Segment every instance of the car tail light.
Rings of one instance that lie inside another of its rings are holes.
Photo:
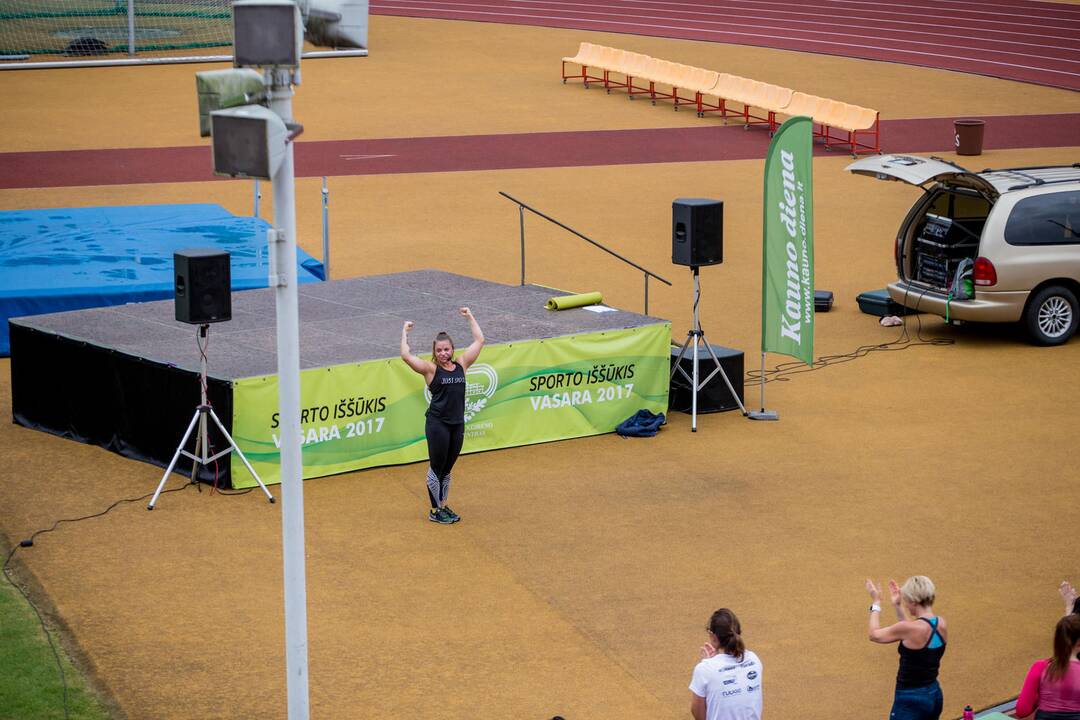
[[[996,284],[997,280],[996,270],[991,261],[984,257],[979,257],[974,260],[973,277],[974,286],[992,286]]]

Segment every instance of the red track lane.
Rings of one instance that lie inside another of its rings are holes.
[[[296,175],[306,177],[583,166],[752,159],[764,158],[769,139],[764,130],[710,124],[699,128],[537,133],[310,142],[297,143]],[[202,146],[187,147],[8,153],[0,155],[0,189],[208,181],[219,179],[212,175],[209,147]],[[986,117],[985,149],[1080,146],[1080,113],[1072,114]],[[887,152],[943,152],[952,150],[952,120],[945,118],[882,121],[883,146]],[[973,167],[981,168],[985,161],[975,159]],[[816,154],[825,155],[823,146],[816,145]],[[1080,158],[1061,158],[1062,162],[1076,161]]]
[[[806,5],[776,0],[719,0],[694,2],[678,0],[602,0],[593,4],[570,0],[371,0],[372,14],[467,20],[615,32],[759,46],[870,59],[960,71],[1080,90],[1080,46],[1074,41],[1080,34],[1080,7],[1022,0],[980,3],[963,0],[909,0],[890,4],[855,0],[822,0]]]

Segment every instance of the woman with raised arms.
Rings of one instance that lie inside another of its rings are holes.
[[[453,341],[446,332],[439,332],[435,337],[432,348],[433,361],[424,360],[411,353],[408,341],[408,334],[414,324],[411,320],[404,323],[401,338],[401,358],[411,369],[425,378],[431,399],[426,415],[425,433],[429,452],[429,467],[427,475],[427,486],[431,508],[428,515],[428,520],[441,524],[451,524],[461,519],[447,504],[452,469],[462,448],[464,433],[464,416],[466,383],[465,372],[476,360],[484,344],[484,337],[476,320],[468,307],[462,307],[459,312],[468,320],[473,341],[455,361]]]

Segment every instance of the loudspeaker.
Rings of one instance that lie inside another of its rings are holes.
[[[719,372],[698,393],[698,413],[709,413],[737,409],[739,405],[728,389]],[[714,345],[710,345],[737,394],[740,400],[744,399],[744,355],[742,351]],[[669,398],[669,410],[690,413],[692,405],[692,384],[677,371],[670,379]],[[716,366],[705,347],[699,344],[699,381],[709,375]],[[693,376],[692,346],[688,346],[680,364],[689,376]],[[671,369],[675,368],[675,362],[678,357],[679,348],[671,348]]]
[[[672,263],[693,267],[723,263],[723,201],[698,198],[677,198],[672,204]]]
[[[175,320],[198,325],[231,320],[231,286],[230,257],[228,253],[212,249],[189,249],[174,252]]]

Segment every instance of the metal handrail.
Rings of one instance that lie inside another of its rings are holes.
[[[521,252],[521,285],[525,286],[525,239],[524,210],[528,210],[533,213],[573,234],[642,272],[644,276],[644,314],[648,315],[649,278],[653,277],[671,287],[671,282],[613,251],[572,228],[500,190],[499,194],[517,204],[519,208],[520,242]]]

